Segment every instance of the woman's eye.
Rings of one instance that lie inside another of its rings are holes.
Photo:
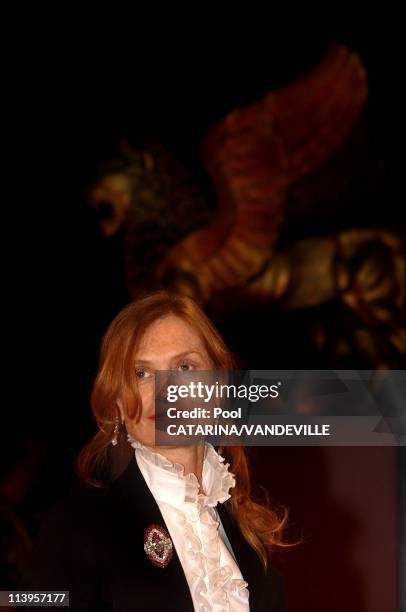
[[[151,374],[147,370],[140,368],[138,369],[136,369],[136,376],[138,380],[143,380],[149,377],[150,375]]]
[[[192,369],[192,365],[189,363],[183,363],[178,366],[178,368],[179,370],[184,371],[188,371]]]

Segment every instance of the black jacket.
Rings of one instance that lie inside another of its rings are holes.
[[[30,571],[25,577],[22,588],[33,590],[66,590],[70,592],[70,612],[127,612],[165,610],[180,612],[193,612],[192,600],[184,572],[175,549],[169,565],[164,569],[154,566],[146,556],[143,547],[145,529],[153,523],[167,528],[159,507],[144,480],[134,456],[124,472],[105,489],[87,488],[79,489],[72,493],[53,510],[45,521],[34,550]],[[282,578],[271,565],[265,575],[257,555],[245,540],[223,504],[218,504],[217,508],[244,579],[248,582],[250,608],[251,612],[285,612]]]

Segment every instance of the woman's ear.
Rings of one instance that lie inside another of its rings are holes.
[[[122,424],[125,422],[124,411],[122,402],[120,398],[116,398],[116,403],[119,409],[120,413],[121,422]]]

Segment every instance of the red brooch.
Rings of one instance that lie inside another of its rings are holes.
[[[168,565],[172,558],[173,552],[173,544],[167,531],[162,527],[153,523],[145,530],[144,537],[144,550],[149,560],[158,567],[164,568]]]

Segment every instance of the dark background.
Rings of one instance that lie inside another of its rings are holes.
[[[88,401],[102,333],[117,311],[128,301],[121,269],[120,241],[103,242],[85,201],[85,191],[99,163],[113,156],[120,141],[159,140],[185,162],[203,186],[207,183],[198,156],[198,144],[209,127],[233,108],[257,100],[267,92],[295,80],[317,63],[332,42],[343,42],[359,53],[369,76],[369,98],[363,115],[371,150],[383,171],[346,218],[309,219],[300,232],[307,235],[346,226],[382,224],[399,228],[401,219],[396,192],[395,151],[399,115],[396,109],[398,80],[386,22],[389,12],[356,18],[352,11],[335,2],[325,11],[303,19],[294,10],[282,17],[246,9],[235,22],[233,14],[220,23],[216,14],[196,14],[186,23],[136,17],[100,26],[95,16],[88,22],[77,21],[63,33],[57,26],[32,35],[19,60],[21,68],[14,73],[13,120],[3,122],[11,129],[18,154],[11,204],[17,217],[10,229],[11,246],[6,255],[7,268],[11,270],[13,314],[17,313],[21,341],[12,343],[10,361],[17,380],[12,387],[12,401],[4,407],[5,424],[1,456],[1,474],[6,476],[21,457],[28,456],[25,473],[37,462],[28,495],[14,506],[34,536],[42,515],[64,491],[72,476],[72,468],[77,452],[94,430]],[[352,591],[355,611],[366,612],[372,598],[367,565],[360,565],[361,579],[352,571],[339,537],[332,537],[331,555],[326,557],[326,539],[343,526],[350,543],[356,540],[359,503],[344,509],[332,499],[328,455],[320,449],[252,450],[255,480],[267,484],[276,501],[291,506],[294,535],[309,532],[312,545],[282,562],[289,579],[293,610],[317,610],[334,610],[332,599],[326,608],[321,602],[334,588]],[[246,311],[239,318],[215,321],[233,350],[249,368],[306,368],[320,365],[308,347],[300,314],[292,316],[280,328],[290,333],[272,332],[269,319],[258,321]],[[378,480],[390,488],[383,490],[382,525],[392,521],[395,504],[395,459],[383,449],[356,449],[350,459],[358,465],[364,460],[365,472],[379,465]],[[309,559],[315,560],[314,572],[318,575],[323,595],[310,594],[301,606],[297,586],[304,590],[313,573],[309,569],[298,579]],[[393,601],[395,584],[391,564],[386,562],[387,574],[382,576],[385,605]],[[380,534],[380,543],[393,550],[393,531]],[[337,564],[333,573],[321,573],[327,559]],[[299,235],[297,227],[283,229],[287,238]],[[272,479],[267,466],[277,465]],[[264,338],[264,322],[271,328]],[[320,512],[320,506],[329,509],[330,515]],[[377,560],[375,572],[384,569]],[[321,538],[320,524],[327,535]]]
[[[352,209],[318,218],[307,218],[305,224],[282,226],[282,239],[318,234],[347,227],[382,225],[399,229],[403,214],[395,191],[394,146],[397,142],[396,87],[394,59],[384,25],[384,15],[361,20],[336,9],[294,19],[249,11],[223,25],[205,13],[199,30],[196,17],[193,28],[177,24],[160,29],[155,21],[134,20],[134,35],[117,28],[99,30],[95,20],[91,29],[50,32],[41,54],[35,46],[27,49],[24,60],[26,70],[19,80],[18,117],[26,129],[23,143],[16,139],[25,156],[14,190],[18,220],[13,248],[14,261],[19,265],[13,279],[18,293],[23,295],[21,323],[37,356],[29,355],[37,393],[42,396],[48,416],[39,428],[46,429],[54,414],[54,399],[70,407],[70,426],[75,430],[75,418],[86,409],[88,388],[94,373],[101,334],[119,308],[128,300],[124,285],[120,239],[103,242],[91,212],[86,205],[85,192],[99,163],[113,157],[120,142],[137,142],[153,138],[163,143],[186,164],[205,188],[208,182],[199,159],[199,144],[207,129],[233,108],[260,99],[266,92],[294,81],[316,65],[333,42],[343,42],[359,53],[368,73],[369,97],[361,120],[367,129],[370,152],[377,164],[377,177],[366,191],[356,194]],[[300,312],[290,316],[282,338],[270,334],[269,341],[255,346],[252,339],[262,332],[248,312],[241,319],[217,321],[231,346],[250,367],[262,366],[265,355],[268,367],[317,367],[317,356],[308,351]],[[41,376],[37,375],[38,351],[41,355]],[[38,422],[35,414],[30,427]]]

